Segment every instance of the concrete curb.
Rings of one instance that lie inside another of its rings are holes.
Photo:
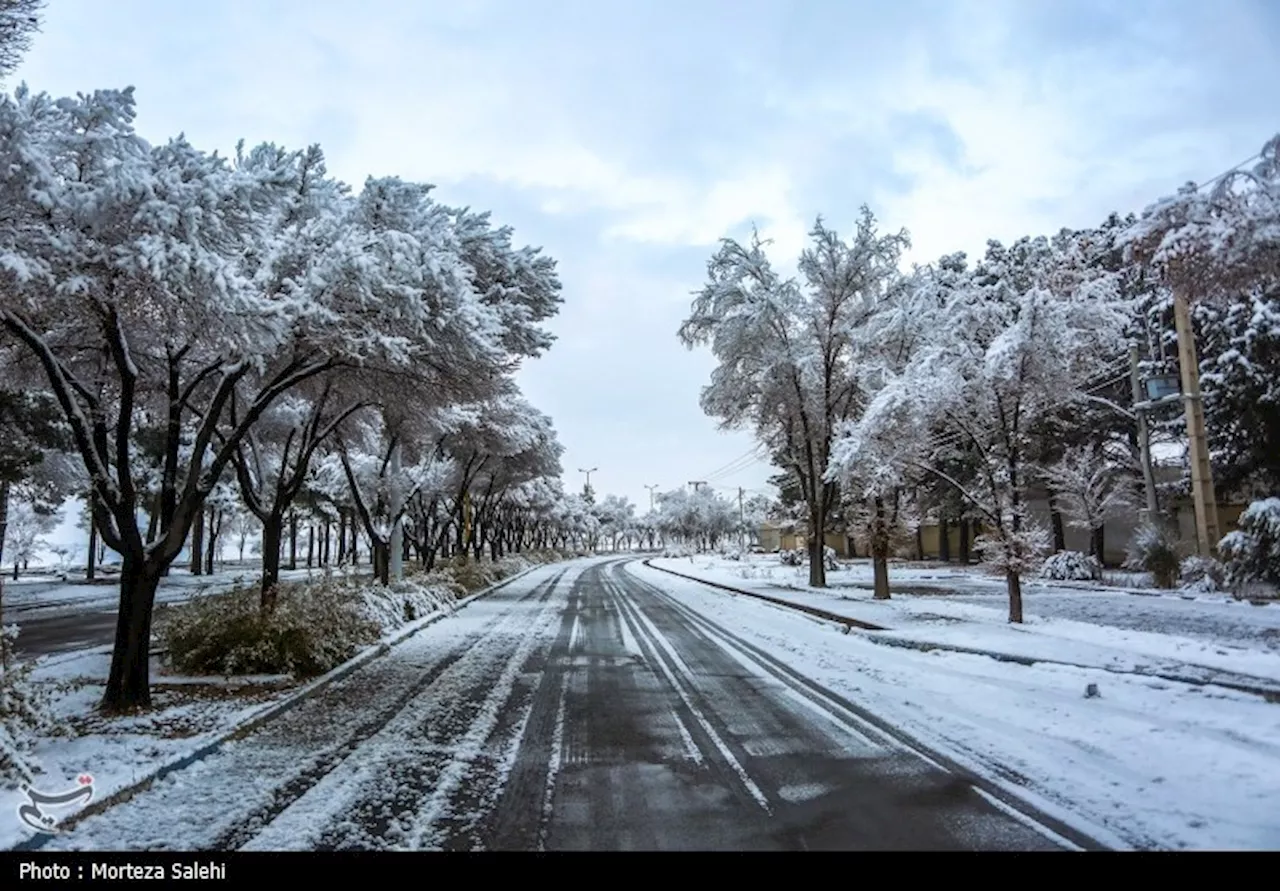
[[[655,570],[666,573],[738,595],[749,597],[776,605],[791,610],[808,614],[845,627],[847,634],[849,629],[856,628],[872,631],[882,631],[891,630],[880,626],[806,605],[793,603],[782,599],[740,589],[688,575],[663,567],[653,566],[650,558],[642,561],[643,565]]]
[[[1269,702],[1280,703],[1280,685],[1268,685],[1261,679],[1223,673],[1219,674],[1216,669],[1204,668],[1209,678],[1173,673],[1126,670],[1053,659],[1016,655],[978,648],[890,637],[872,634],[865,638],[877,644],[925,652],[938,651],[983,656],[999,661],[1025,665],[1047,664],[1101,671],[1120,675],[1150,678],[1202,687],[1217,686],[1262,697]],[[853,628],[869,631],[891,632],[894,630],[874,625],[813,607],[731,587],[653,565],[648,558],[641,562],[652,569],[732,593],[757,599],[794,611],[808,614],[843,626],[846,634]]]
[[[1263,685],[1245,676],[1232,675],[1225,678],[1212,676],[1208,678],[1176,673],[1128,670],[1068,661],[1011,654],[971,647],[873,635],[869,635],[868,639],[878,644],[924,652],[939,651],[987,657],[997,661],[1031,666],[1037,664],[1058,665],[1088,670],[1096,670],[1114,674],[1155,679],[1201,687],[1208,686],[1217,686],[1262,697],[1269,702],[1280,702],[1280,685],[1270,686]]]
[[[148,774],[72,815],[59,828],[68,830],[85,819],[99,814],[128,800],[170,774],[186,768],[213,754],[228,742],[244,736],[265,723],[318,694],[329,686],[384,655],[420,631],[451,615],[478,599],[492,593],[549,564],[537,564],[460,600],[450,609],[443,609],[399,629],[383,642],[369,647],[346,662],[291,693],[279,701],[266,706],[231,727],[220,731],[216,737],[192,751],[176,757],[150,770]],[[39,849],[57,836],[42,834],[14,846],[12,851],[30,851]]]

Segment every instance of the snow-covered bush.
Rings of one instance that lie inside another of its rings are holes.
[[[1223,559],[1226,571],[1225,581],[1230,588],[1238,592],[1252,585],[1280,586],[1280,498],[1272,497],[1251,503],[1238,519],[1239,530],[1228,534],[1219,543],[1218,549]]]
[[[1180,588],[1184,590],[1207,593],[1226,591],[1226,568],[1219,560],[1193,555],[1184,559],[1180,565]]]
[[[199,675],[291,674],[301,678],[319,675],[343,663],[363,647],[377,642],[382,630],[361,597],[356,595],[357,582],[333,577],[317,583],[279,586],[275,610],[264,616],[260,608],[260,596],[257,587],[239,588],[225,594],[200,597],[182,605],[165,607],[159,614],[158,634],[172,667],[180,672]]]
[[[840,569],[837,552],[831,546],[825,546],[823,554],[824,558],[824,568],[829,571]]]
[[[19,632],[18,625],[0,627],[0,783],[9,784],[33,778],[34,768],[27,757],[36,738],[55,732],[55,725],[50,708],[49,697],[31,679],[32,663],[17,663],[13,657],[13,647]]]
[[[1075,551],[1062,551],[1053,555],[1046,560],[1040,570],[1040,578],[1063,581],[1100,581],[1102,577],[1102,566],[1096,557]]]
[[[799,566],[804,565],[807,561],[807,553],[802,549],[795,549],[793,550],[783,550],[779,552],[779,560],[782,565],[791,566]]]
[[[665,558],[681,558],[692,557],[692,551],[686,547],[674,546],[670,546],[663,549],[662,556]]]
[[[1128,549],[1126,568],[1150,573],[1157,588],[1173,588],[1177,584],[1180,568],[1180,559],[1177,548],[1178,542],[1172,530],[1163,524],[1146,523],[1135,530]]]
[[[740,561],[742,558],[742,552],[737,549],[731,549],[725,551],[722,555],[724,559],[734,561]]]

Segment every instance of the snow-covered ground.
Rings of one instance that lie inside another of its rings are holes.
[[[1257,606],[1219,596],[1145,596],[1112,589],[1032,584],[1025,590],[1025,625],[1009,625],[1002,581],[956,570],[893,568],[890,579],[908,588],[932,584],[958,593],[900,594],[887,602],[871,600],[869,564],[831,573],[832,590],[807,589],[807,568],[784,567],[773,556],[756,556],[745,562],[701,557],[653,560],[654,565],[867,621],[892,630],[841,634],[836,626],[748,598],[736,597],[632,563],[630,570],[678,596],[683,602],[917,737],[921,742],[1030,793],[1030,800],[1082,827],[1100,826],[1132,847],[1266,849],[1280,848],[1280,703],[1211,683],[1181,683],[1154,675],[1179,674],[1205,681],[1223,678],[1280,687],[1280,605]],[[1035,662],[1023,665],[963,649]]]
[[[52,709],[64,735],[42,741],[29,758],[42,771],[33,786],[39,793],[56,794],[74,788],[80,776],[92,776],[94,801],[104,799],[150,775],[164,765],[181,760],[280,703],[307,683],[285,676],[193,677],[171,673],[159,658],[152,658],[152,710],[141,715],[106,717],[97,712],[110,668],[110,646],[48,655],[37,660],[31,679],[51,695]],[[67,585],[40,592],[33,583],[24,598],[20,585],[16,597],[6,588],[7,617],[21,622],[21,608],[29,616],[37,612],[89,609],[84,599],[93,586]],[[194,576],[176,571],[163,584],[157,600],[171,603],[233,587],[254,573],[243,568],[209,576]],[[446,602],[424,589],[413,597],[420,618],[406,623],[397,608],[391,611],[392,619],[385,621],[384,643],[438,617],[429,611]],[[30,831],[17,820],[0,819],[0,849],[10,849],[30,836]],[[22,789],[0,788],[0,813],[13,814],[28,801]],[[306,577],[308,569],[282,572],[282,579]],[[115,590],[107,587],[100,596],[108,604],[115,604]],[[533,564],[510,559],[510,572]],[[354,658],[367,656],[382,643],[363,648]],[[357,575],[367,573],[367,566],[342,570]]]
[[[66,735],[42,742],[31,756],[43,771],[32,785],[39,793],[56,794],[75,788],[77,776],[92,776],[94,801],[105,798],[149,775],[154,770],[197,749],[288,695],[298,684],[290,678],[193,678],[166,674],[157,659],[152,666],[153,710],[141,715],[106,718],[96,713],[110,664],[109,647],[48,657],[39,661],[32,679],[54,692],[53,710]],[[0,789],[0,845],[7,850],[30,836],[30,830],[12,817],[27,799],[20,789]],[[66,817],[66,813],[50,811],[51,817]]]
[[[72,580],[63,580],[53,575],[33,575],[22,576],[17,582],[7,577],[3,582],[4,622],[21,622],[23,618],[65,611],[87,610],[115,607],[119,599],[118,577],[103,576],[91,583]],[[252,583],[261,570],[254,564],[220,569],[211,575],[193,575],[188,570],[174,567],[162,581],[157,592],[157,603],[178,603],[200,594],[222,591],[246,583]],[[323,569],[281,570],[281,581],[290,581],[324,573]],[[333,568],[333,572],[367,574],[371,571],[368,566]]]

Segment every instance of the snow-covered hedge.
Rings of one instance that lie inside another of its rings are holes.
[[[1180,567],[1180,588],[1189,591],[1205,593],[1214,593],[1227,590],[1226,581],[1226,568],[1220,561],[1193,555],[1182,560]]]
[[[1178,581],[1181,561],[1177,549],[1177,539],[1166,525],[1147,523],[1135,530],[1129,546],[1125,567],[1150,573],[1156,586],[1160,588],[1174,588]]]
[[[735,549],[730,549],[723,552],[722,555],[725,560],[738,561],[742,560],[743,555],[741,550]]]
[[[1239,530],[1228,534],[1220,542],[1218,548],[1225,565],[1226,584],[1238,592],[1259,584],[1271,587],[1280,586],[1280,498],[1273,497],[1253,502],[1242,514],[1238,522]]]
[[[1097,558],[1077,551],[1061,551],[1047,558],[1040,570],[1040,577],[1048,580],[1071,581],[1101,581],[1103,569]]]
[[[689,548],[677,546],[665,547],[662,553],[663,558],[682,558],[691,557],[693,553]]]
[[[33,683],[30,676],[34,663],[17,663],[13,656],[13,647],[19,632],[18,625],[0,627],[0,783],[7,785],[33,780],[34,767],[27,758],[31,748],[38,737],[56,732],[47,693]]]
[[[198,675],[281,674],[309,677],[324,673],[352,657],[361,648],[376,642],[382,632],[373,610],[360,593],[370,582],[335,578],[315,582],[280,585],[275,610],[265,617],[260,610],[257,587],[239,588],[225,594],[200,597],[182,605],[158,610],[157,637],[168,652],[168,662],[179,672]]]
[[[538,553],[488,561],[458,560],[431,574],[411,574],[387,587],[366,578],[333,577],[280,585],[276,609],[268,616],[261,615],[257,586],[243,587],[228,593],[199,598],[179,606],[160,608],[157,634],[173,668],[188,674],[289,674],[307,678],[333,669],[398,627],[452,607],[459,599],[540,563],[561,559],[557,553]]]

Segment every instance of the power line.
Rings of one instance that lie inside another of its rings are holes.
[[[1196,186],[1197,191],[1205,187],[1216,183],[1245,165],[1253,161],[1261,158],[1261,151],[1260,151],[1223,172],[1217,176],[1203,182]]]
[[[703,475],[703,479],[710,479],[714,477],[720,476],[726,471],[745,461],[748,463],[743,466],[750,466],[750,459],[757,458],[764,447],[763,444],[757,443],[747,452],[715,470]]]

